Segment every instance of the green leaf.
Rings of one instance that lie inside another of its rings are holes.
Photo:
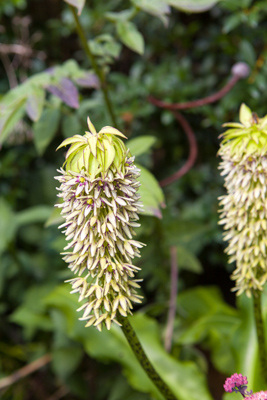
[[[141,195],[141,200],[144,206],[144,215],[150,215],[157,216],[158,218],[162,218],[160,207],[164,207],[164,196],[163,192],[154,176],[144,167],[136,164],[137,167],[141,169],[141,176],[137,179],[141,182],[141,186],[138,193]]]
[[[8,108],[2,112],[2,117],[0,114],[0,143],[3,143],[11,132],[15,126],[22,118],[24,114],[25,110],[25,106],[26,98],[22,98],[8,106]]]
[[[46,109],[43,113],[41,117],[38,122],[33,125],[34,137],[34,143],[37,151],[39,155],[42,155],[47,147],[49,145],[57,131],[59,125],[60,117],[60,111],[56,109]]]
[[[72,6],[76,7],[78,11],[78,15],[81,15],[81,13],[83,9],[85,4],[85,0],[64,0],[64,1]]]
[[[146,152],[156,143],[157,140],[158,139],[153,136],[144,135],[144,136],[139,137],[132,139],[131,140],[127,142],[127,146],[130,150],[132,155],[134,156],[138,156]]]
[[[132,50],[138,53],[139,54],[143,54],[144,52],[144,41],[143,37],[136,27],[132,22],[124,21],[118,21],[116,25],[118,35],[123,44],[124,44]]]
[[[197,287],[183,292],[178,296],[178,306],[181,316],[177,316],[176,320],[180,327],[175,336],[178,345],[192,345],[204,342],[206,348],[210,349],[213,363],[220,372],[227,374],[233,373],[237,370],[239,370],[235,364],[235,348],[233,345],[233,337],[240,326],[241,319],[238,311],[225,303],[217,287]]]
[[[16,228],[16,223],[14,214],[11,209],[8,203],[2,198],[0,198],[0,238],[1,236],[0,245],[0,254],[4,251],[9,243],[13,238],[15,234]]]
[[[61,209],[57,207],[54,207],[51,213],[46,221],[44,226],[47,227],[54,225],[60,225],[65,221],[63,217],[60,213],[61,213]]]
[[[33,87],[32,91],[27,99],[26,108],[26,112],[30,119],[35,122],[38,121],[42,113],[44,104],[45,96],[45,90],[39,87]]]
[[[242,370],[242,374],[246,375],[250,386],[255,392],[260,390],[264,387],[264,383],[261,377],[257,336],[254,319],[253,304],[253,299],[248,297],[244,294],[237,297],[237,303],[242,321],[232,338],[232,347],[235,352],[235,357],[237,361],[236,370]],[[263,310],[266,310],[267,302],[267,297],[263,290],[262,299],[262,304]],[[266,311],[264,314],[266,320]]]
[[[225,19],[225,21],[223,25],[223,33],[226,34],[233,30],[234,29],[241,24],[242,24],[242,20],[243,14],[242,12],[238,13],[234,13]]]
[[[173,7],[177,9],[185,12],[194,13],[198,13],[207,11],[217,4],[217,3],[222,0],[166,0],[167,3]]]
[[[105,18],[112,22],[116,22],[121,20],[123,21],[127,21],[131,19],[135,14],[136,11],[135,8],[132,8],[117,12],[107,12],[104,14]]]
[[[82,127],[76,114],[72,114],[70,115],[64,116],[64,118],[62,120],[62,128],[63,134],[65,138],[68,138],[82,131]]]
[[[51,320],[49,316],[45,313],[45,306],[43,303],[43,298],[54,288],[54,284],[45,284],[41,285],[38,285],[31,287],[26,291],[24,300],[22,305],[20,305],[10,317],[10,321],[11,321],[20,325],[24,328],[26,337],[31,338],[34,333],[39,329],[43,331],[49,331],[53,329],[53,325]]]
[[[54,371],[61,379],[65,379],[69,376],[75,371],[79,364],[83,356],[83,352],[81,348],[76,345],[71,346],[58,348],[52,351],[52,367]]]
[[[164,25],[167,26],[168,22],[168,17],[167,19],[166,15],[170,14],[170,8],[165,0],[152,0],[154,1],[148,0],[131,0],[132,3],[138,8],[148,13],[161,19]]]
[[[196,273],[200,273],[204,270],[203,269],[199,260],[195,257],[193,253],[189,251],[186,247],[182,246],[176,246],[177,252],[177,260],[179,269],[183,269]]]
[[[239,59],[245,62],[251,66],[252,67],[255,65],[256,61],[256,54],[253,45],[249,42],[250,41],[243,39],[239,45],[240,58]]]
[[[51,214],[52,208],[52,207],[44,205],[40,205],[38,206],[34,206],[19,212],[16,215],[16,223],[17,227],[19,227],[23,225],[28,224],[40,222],[45,222]]]

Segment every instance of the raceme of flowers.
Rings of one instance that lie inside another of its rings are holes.
[[[240,109],[240,123],[228,123],[224,125],[231,128],[222,134],[223,139],[219,151],[222,161],[219,167],[222,171],[221,175],[225,176],[225,187],[228,193],[220,198],[220,224],[224,225],[225,232],[224,240],[229,242],[226,251],[229,256],[229,263],[236,262],[236,268],[231,278],[236,281],[236,287],[232,290],[236,290],[238,295],[244,292],[250,297],[253,290],[262,290],[267,278],[267,254],[266,250],[267,240],[266,232],[267,226],[267,198],[266,194],[267,180],[267,116],[259,118],[243,103]]]
[[[140,287],[137,279],[133,279],[139,268],[132,264],[132,258],[141,256],[139,250],[144,244],[132,239],[136,234],[133,229],[141,225],[136,222],[139,218],[138,214],[142,208],[137,191],[140,185],[137,179],[141,173],[134,164],[134,160],[120,138],[125,136],[115,128],[109,127],[103,127],[98,133],[88,117],[89,130],[84,136],[76,135],[63,141],[59,148],[71,144],[66,156],[66,160],[62,168],[57,171],[61,174],[55,178],[60,182],[58,195],[63,201],[55,206],[62,208],[61,214],[67,221],[58,228],[63,228],[68,244],[64,249],[63,258],[77,277],[70,280],[73,289],[71,293],[79,293],[79,301],[84,303],[77,311],[83,310],[83,316],[79,319],[87,321],[86,326],[94,326],[101,331],[103,322],[109,330],[113,322],[120,325],[117,319],[118,313],[124,317],[131,313],[132,303],[140,303],[142,296],[137,294],[136,289]]]
[[[247,387],[246,384],[248,383],[247,381],[247,377],[243,376],[240,374],[235,373],[230,377],[226,379],[224,386],[225,391],[230,393],[234,391],[235,392],[239,392],[242,396],[246,398],[246,400],[267,400],[267,391],[263,391],[257,392],[253,394],[252,391],[246,391]]]

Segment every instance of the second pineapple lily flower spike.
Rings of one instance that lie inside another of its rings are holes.
[[[230,257],[229,262],[236,261],[236,269],[232,276],[236,283],[237,296],[244,292],[250,297],[253,291],[261,291],[267,280],[267,258],[266,249],[267,209],[266,205],[267,195],[266,191],[267,179],[267,117],[259,118],[243,103],[240,110],[240,123],[228,123],[223,125],[230,128],[222,134],[223,140],[219,151],[222,161],[220,165],[221,175],[225,176],[225,186],[228,193],[220,198],[221,214],[220,224],[224,225],[225,232],[224,239],[229,242],[226,251]]]
[[[142,209],[138,192],[140,171],[134,164],[134,159],[119,137],[126,138],[121,132],[114,128],[107,126],[103,128],[97,133],[94,126],[88,117],[88,126],[89,130],[84,136],[76,135],[63,141],[59,148],[67,145],[71,145],[66,155],[66,161],[60,171],[60,176],[54,177],[60,182],[59,195],[64,201],[55,206],[62,208],[61,212],[66,222],[59,227],[64,229],[66,239],[69,243],[64,249],[63,258],[77,277],[70,280],[73,289],[72,293],[76,292],[80,295],[79,299],[83,304],[78,311],[84,311],[81,319],[86,321],[86,326],[94,325],[101,332],[103,322],[109,330],[112,323],[120,324],[117,319],[118,313],[124,317],[131,313],[132,303],[140,303],[142,297],[135,291],[139,287],[137,279],[133,279],[139,268],[132,264],[132,258],[141,256],[139,250],[144,244],[132,239],[136,235],[134,228],[140,225],[136,222],[139,218],[138,214]]]

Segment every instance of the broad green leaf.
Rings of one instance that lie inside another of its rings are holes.
[[[166,15],[170,14],[171,11],[170,8],[165,0],[152,0],[154,1],[148,0],[131,0],[132,3],[138,8],[148,13],[161,19],[164,25],[167,26],[168,22],[168,19]]]
[[[256,58],[256,53],[254,47],[250,42],[251,41],[247,40],[243,39],[239,45],[240,59],[245,62],[252,67],[255,65],[257,57]]]
[[[259,354],[256,330],[254,319],[253,306],[253,299],[248,297],[244,294],[241,296],[237,297],[237,303],[242,321],[232,338],[232,344],[237,362],[236,367],[236,371],[242,371],[243,375],[247,376],[249,384],[249,388],[255,392],[262,389],[264,387],[264,383],[261,377]],[[267,297],[265,292],[263,292],[262,300],[263,310],[266,310],[267,302]],[[266,313],[264,313],[264,317],[266,318]]]
[[[154,176],[144,167],[137,164],[135,165],[141,170],[141,174],[138,180],[140,181],[141,185],[139,192],[141,196],[141,200],[144,206],[144,215],[152,215],[161,218],[161,214],[160,207],[164,207],[164,196],[163,192]]]
[[[15,216],[12,210],[7,202],[2,198],[0,198],[0,238],[1,236],[0,245],[0,255],[5,250],[9,243],[13,238],[15,234],[16,228],[16,223]]]
[[[52,207],[44,205],[38,205],[40,206],[35,206],[16,213],[16,226],[19,227],[23,225],[28,224],[40,222],[44,222],[43,223],[47,220],[51,213],[52,209]]]
[[[222,32],[225,34],[229,33],[231,31],[241,24],[242,24],[243,12],[239,12],[241,13],[235,13],[231,14],[226,18],[224,23]]]
[[[25,334],[28,339],[32,337],[35,332],[39,329],[43,331],[48,331],[52,330],[53,326],[52,322],[50,318],[45,311],[45,306],[43,303],[43,299],[47,294],[51,292],[54,287],[54,284],[46,284],[38,285],[31,287],[26,291],[24,300],[22,304],[11,314],[10,321],[11,321],[20,325],[24,328]]]
[[[62,379],[66,379],[69,376],[75,371],[79,364],[82,358],[83,354],[82,348],[77,345],[70,345],[72,346],[56,348],[52,352],[52,368],[56,374]]]
[[[178,309],[181,316],[176,317],[177,323],[179,327],[175,336],[178,345],[191,345],[199,344],[204,342],[205,348],[210,349],[212,361],[217,369],[226,375],[234,373],[237,369],[235,363],[235,351],[232,343],[233,337],[240,326],[241,319],[238,311],[225,303],[219,291],[216,287],[198,287],[182,292],[178,297]]]
[[[132,50],[139,54],[143,54],[144,52],[144,41],[143,37],[136,27],[132,22],[124,21],[118,21],[116,25],[118,35],[123,44],[130,48]]]
[[[204,270],[203,269],[200,262],[199,261],[192,252],[189,251],[186,247],[182,246],[176,246],[177,252],[177,261],[179,269],[183,269],[196,273],[200,273]]]
[[[43,113],[41,117],[38,122],[33,125],[34,137],[34,143],[37,151],[39,155],[42,155],[52,140],[57,131],[59,125],[60,117],[60,111],[57,109],[46,109]]]
[[[80,122],[76,114],[72,114],[70,115],[64,116],[62,120],[62,128],[63,134],[65,138],[68,138],[79,132],[82,132],[82,127]]]
[[[104,14],[105,18],[113,22],[116,22],[120,20],[124,21],[128,21],[134,14],[136,9],[132,8],[131,9],[127,9],[122,11],[116,12],[107,12]]]
[[[207,11],[217,4],[217,3],[222,0],[166,0],[167,3],[173,7],[185,12],[194,13],[204,12]]]
[[[78,16],[79,14],[80,16],[83,9],[85,4],[85,0],[63,0],[67,3],[77,8],[78,12]]]
[[[54,225],[59,225],[63,223],[63,221],[65,221],[63,217],[60,213],[61,213],[61,209],[57,207],[54,207],[51,212],[47,220],[46,221],[44,226],[47,227]]]
[[[127,142],[127,146],[130,150],[132,155],[134,156],[138,156],[144,153],[146,153],[156,142],[157,140],[158,139],[153,136],[144,135],[144,136],[139,137],[132,139],[131,140]]]
[[[33,88],[27,99],[26,108],[26,112],[29,117],[32,121],[37,122],[39,119],[42,113],[44,104],[45,96],[45,90],[39,87],[33,87]]]
[[[6,140],[8,136],[12,131],[17,123],[21,120],[25,112],[25,106],[26,98],[23,98],[13,103],[4,111],[2,113],[0,109],[0,113],[0,126],[0,143],[2,143]]]
[[[190,245],[195,249],[201,239],[203,235],[209,231],[210,225],[198,221],[192,220],[174,219],[168,220],[163,218],[162,222],[164,227],[164,237],[168,246],[177,245],[181,245],[191,249]]]

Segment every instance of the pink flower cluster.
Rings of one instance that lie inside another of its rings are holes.
[[[267,391],[261,391],[256,393],[255,393],[250,396],[245,399],[247,400],[267,400]]]
[[[231,377],[230,377],[226,379],[224,386],[225,391],[230,393],[232,392],[234,388],[239,387],[248,383],[247,381],[247,377],[245,377],[241,374],[234,373]],[[251,399],[254,400],[258,400],[256,399]],[[261,400],[260,398],[259,400]]]

